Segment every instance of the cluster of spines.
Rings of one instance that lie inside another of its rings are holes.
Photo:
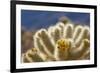
[[[33,37],[34,41],[34,47],[36,51],[35,51],[31,49],[24,54],[23,57],[25,59],[30,61],[28,62],[33,62],[37,61],[35,62],[48,61],[66,60],[77,59],[82,59],[86,56],[88,55],[89,57],[90,49],[90,33],[89,28],[88,26],[76,25],[76,26],[70,23],[68,24],[64,24],[60,22],[61,23],[57,23],[55,26],[51,26],[47,29],[41,29],[37,31]],[[66,43],[67,47],[71,46],[70,47],[69,49],[67,48],[65,48],[65,50],[60,49],[58,48],[59,44],[57,42],[62,40],[64,43],[65,45]],[[39,58],[36,58],[37,57]]]

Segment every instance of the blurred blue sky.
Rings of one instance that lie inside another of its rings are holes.
[[[30,29],[36,30],[42,28],[46,28],[50,26],[50,25],[54,25],[59,21],[59,17],[60,18],[63,16],[65,16],[69,18],[72,22],[76,24],[81,24],[79,23],[89,25],[90,23],[90,14],[88,13],[83,13],[69,12],[62,12],[48,11],[43,11],[29,10],[21,10],[21,23],[22,27],[27,28],[25,29],[32,30]]]

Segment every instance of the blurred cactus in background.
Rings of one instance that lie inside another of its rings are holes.
[[[85,26],[81,25],[75,25],[69,21],[66,17],[62,17],[57,24],[49,27],[48,29],[42,28],[36,31],[34,35],[32,33],[26,32],[25,36],[26,35],[33,35],[31,36],[33,37],[27,36],[27,38],[28,40],[26,40],[28,44],[29,45],[23,47],[27,47],[27,46],[31,45],[30,49],[26,50],[26,52],[23,52],[22,55],[22,62],[26,63],[29,62],[27,63],[35,62],[39,62],[56,61],[60,61],[75,60],[90,59],[90,30],[89,26],[83,25]],[[26,38],[22,36],[22,40],[26,39]],[[22,41],[22,44],[25,44],[25,41]],[[28,37],[30,38],[29,40],[28,38]]]

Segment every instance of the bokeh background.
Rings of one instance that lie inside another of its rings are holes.
[[[43,11],[29,10],[21,10],[21,21],[22,27],[24,27],[29,30],[33,29],[36,30],[42,28],[46,28],[50,26],[50,25],[54,25],[58,22],[61,17],[66,17],[70,19],[70,20],[76,24],[84,24],[89,25],[90,23],[90,17],[89,13],[84,13],[70,12],[63,12],[49,11]]]
[[[68,19],[76,25],[77,24],[85,25],[90,26],[90,14],[88,13],[71,12],[62,12],[58,11],[60,12],[52,11],[44,11],[30,10],[21,10],[21,39],[22,37],[21,42],[22,43],[21,46],[22,44],[21,49],[22,53],[24,53],[29,49],[33,47],[34,47],[33,42],[33,36],[36,30],[43,28],[47,28],[52,25],[55,25],[57,22],[62,21]]]

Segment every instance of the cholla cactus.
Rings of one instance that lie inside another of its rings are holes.
[[[90,57],[90,30],[88,26],[76,25],[69,23],[67,23],[65,24],[60,22],[55,25],[56,26],[51,26],[47,29],[41,29],[36,32],[34,36],[33,34],[34,44],[34,48],[29,50],[24,54],[22,56],[23,62],[35,62],[52,61],[61,61],[74,60],[89,59]]]

